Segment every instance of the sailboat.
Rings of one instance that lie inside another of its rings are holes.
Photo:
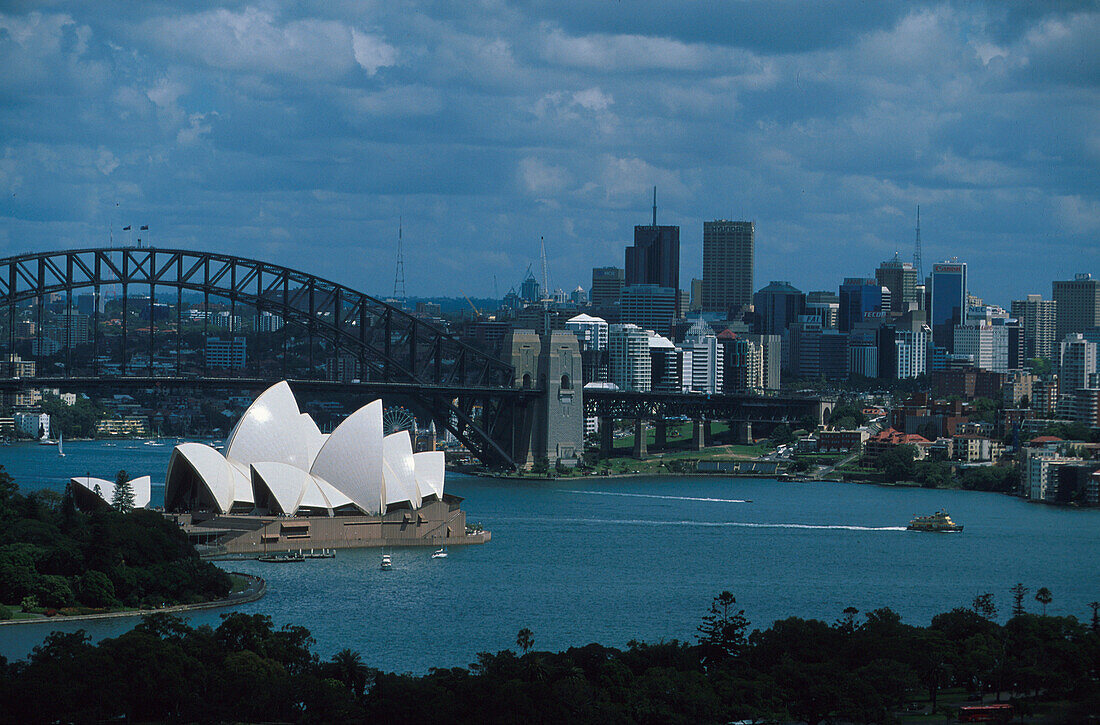
[[[63,433],[59,432],[58,447],[58,453],[60,457],[65,457],[65,454],[63,450]]]
[[[436,558],[445,558],[449,555],[445,547],[443,547],[432,553],[431,558],[435,559]]]

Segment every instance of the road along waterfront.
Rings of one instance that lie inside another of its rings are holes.
[[[388,670],[425,672],[429,667],[467,665],[481,651],[513,647],[518,629],[531,627],[539,649],[560,649],[593,641],[620,647],[630,640],[691,639],[713,596],[728,588],[754,624],[761,627],[787,615],[836,620],[847,605],[864,612],[889,606],[910,623],[926,625],[934,614],[969,604],[978,593],[993,592],[1003,620],[1011,605],[1009,588],[1019,580],[1032,590],[1047,586],[1055,595],[1047,613],[1088,618],[1088,603],[1100,599],[1100,512],[1037,506],[998,494],[829,483],[784,483],[766,479],[695,477],[517,482],[448,475],[447,488],[463,498],[469,521],[494,531],[490,544],[451,548],[449,558],[433,559],[421,548],[393,549],[393,570],[381,571],[378,550],[340,551],[336,557],[293,564],[228,561],[225,568],[263,576],[269,585],[264,599],[240,606],[239,611],[270,614],[277,624],[301,624],[311,629],[322,657],[348,646],[361,652],[365,663]],[[171,447],[90,443],[67,444],[64,460],[37,445],[0,448],[0,461],[26,490],[45,486],[60,491],[70,475],[112,476],[120,467],[135,475],[152,474],[157,501]],[[10,659],[25,656],[57,624],[45,623],[0,629],[0,653]],[[941,535],[904,531],[911,517],[943,508],[966,527],[964,533]],[[84,627],[93,637],[115,636],[134,624],[134,619],[62,623],[68,631]],[[218,624],[219,611],[189,614],[193,624]]]

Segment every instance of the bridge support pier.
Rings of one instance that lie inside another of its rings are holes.
[[[644,459],[647,455],[646,427],[644,419],[637,419],[635,422],[635,429],[633,451],[633,457],[637,459]]]
[[[668,421],[661,419],[655,423],[655,438],[654,447],[658,450],[664,450],[667,446],[667,433]]]
[[[751,445],[753,442],[752,422],[746,421],[737,422],[731,421],[730,425],[734,433],[734,439],[736,443],[744,445]]]
[[[699,451],[703,449],[704,445],[704,436],[703,427],[706,421],[696,420],[692,420],[692,435],[691,450]]]
[[[600,458],[607,459],[611,457],[613,452],[613,443],[614,419],[610,417],[602,417],[599,421],[600,449]]]

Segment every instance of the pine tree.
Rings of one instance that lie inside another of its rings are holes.
[[[1018,583],[1010,589],[1013,595],[1013,602],[1012,617],[1021,616],[1025,613],[1023,606],[1023,600],[1029,590],[1022,583]]]
[[[746,644],[745,632],[750,624],[744,616],[744,610],[732,610],[736,600],[731,592],[724,591],[714,599],[708,613],[703,619],[703,623],[698,628],[698,638],[704,650],[704,661],[708,663],[737,656]]]
[[[111,504],[113,509],[120,513],[126,513],[130,511],[134,508],[134,496],[127,472],[124,470],[120,470],[116,477],[114,492]]]

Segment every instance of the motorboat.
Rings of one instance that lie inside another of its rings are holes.
[[[917,516],[913,518],[907,527],[907,530],[916,531],[946,533],[961,532],[964,526],[954,523],[946,511],[941,510],[929,516]]]
[[[392,569],[392,562],[390,554],[383,554],[381,560],[380,568],[384,570],[388,570]]]

